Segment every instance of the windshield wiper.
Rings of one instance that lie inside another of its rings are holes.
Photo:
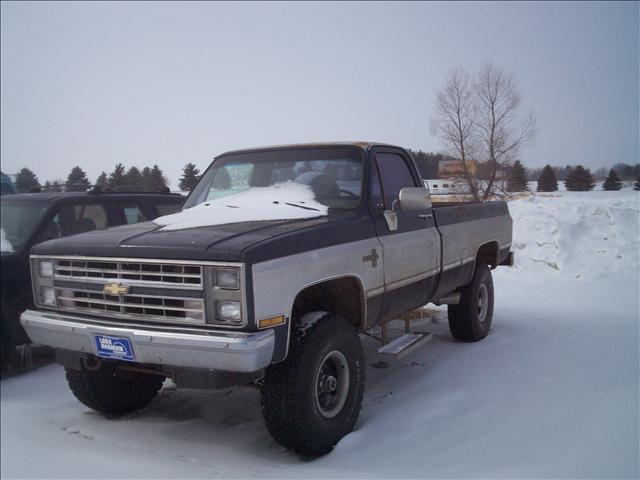
[[[296,207],[307,210],[317,211],[319,212],[320,210],[315,208],[303,206],[291,203],[285,202],[285,204],[291,206]]]

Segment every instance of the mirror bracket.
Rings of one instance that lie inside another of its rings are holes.
[[[397,231],[398,227],[398,216],[396,211],[384,211],[383,214],[386,221],[388,227],[390,232]]]

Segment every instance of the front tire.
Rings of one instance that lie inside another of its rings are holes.
[[[70,389],[78,400],[86,406],[101,413],[112,416],[127,414],[142,408],[151,402],[162,387],[165,377],[158,375],[117,370],[117,363],[103,363],[97,370],[78,370],[66,368],[66,376]]]
[[[328,314],[303,332],[291,332],[298,337],[292,339],[289,353],[286,360],[267,369],[264,386],[261,391],[261,406],[267,429],[276,441],[297,453],[305,455],[321,455],[329,452],[341,438],[353,430],[360,411],[364,389],[364,357],[359,338],[354,328],[344,319],[336,315]]]
[[[494,304],[494,291],[491,272],[487,264],[481,263],[476,269],[472,281],[460,289],[461,296],[459,305],[448,305],[449,328],[454,338],[466,342],[474,342],[484,339],[488,334],[491,326]]]

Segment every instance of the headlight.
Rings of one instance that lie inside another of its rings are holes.
[[[238,270],[232,269],[217,269],[214,273],[215,279],[214,286],[217,288],[227,289],[231,289],[235,290],[239,289],[239,277]]]
[[[216,322],[222,322],[237,325],[242,324],[241,303],[237,301],[220,300],[222,301],[216,301]]]
[[[44,261],[44,260],[39,262],[39,273],[41,277],[46,278],[52,278],[54,274],[54,265],[53,261]]]
[[[212,265],[204,267],[204,299],[206,306],[206,313],[205,322],[209,325],[236,329],[245,326],[247,322],[244,300],[244,272],[241,265],[231,264],[227,265]]]
[[[56,303],[55,290],[51,287],[41,287],[41,294],[42,304],[46,306],[55,307]]]

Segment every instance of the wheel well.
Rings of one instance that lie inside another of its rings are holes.
[[[292,311],[292,318],[294,322],[301,318],[304,314],[315,311],[327,311],[342,316],[359,330],[364,325],[365,315],[365,305],[363,297],[363,292],[360,281],[355,277],[342,277],[321,282],[307,287],[296,295]]]
[[[480,246],[477,252],[475,262],[476,266],[480,263],[485,263],[495,268],[498,264],[498,258],[499,250],[497,241],[493,241],[484,244]]]

